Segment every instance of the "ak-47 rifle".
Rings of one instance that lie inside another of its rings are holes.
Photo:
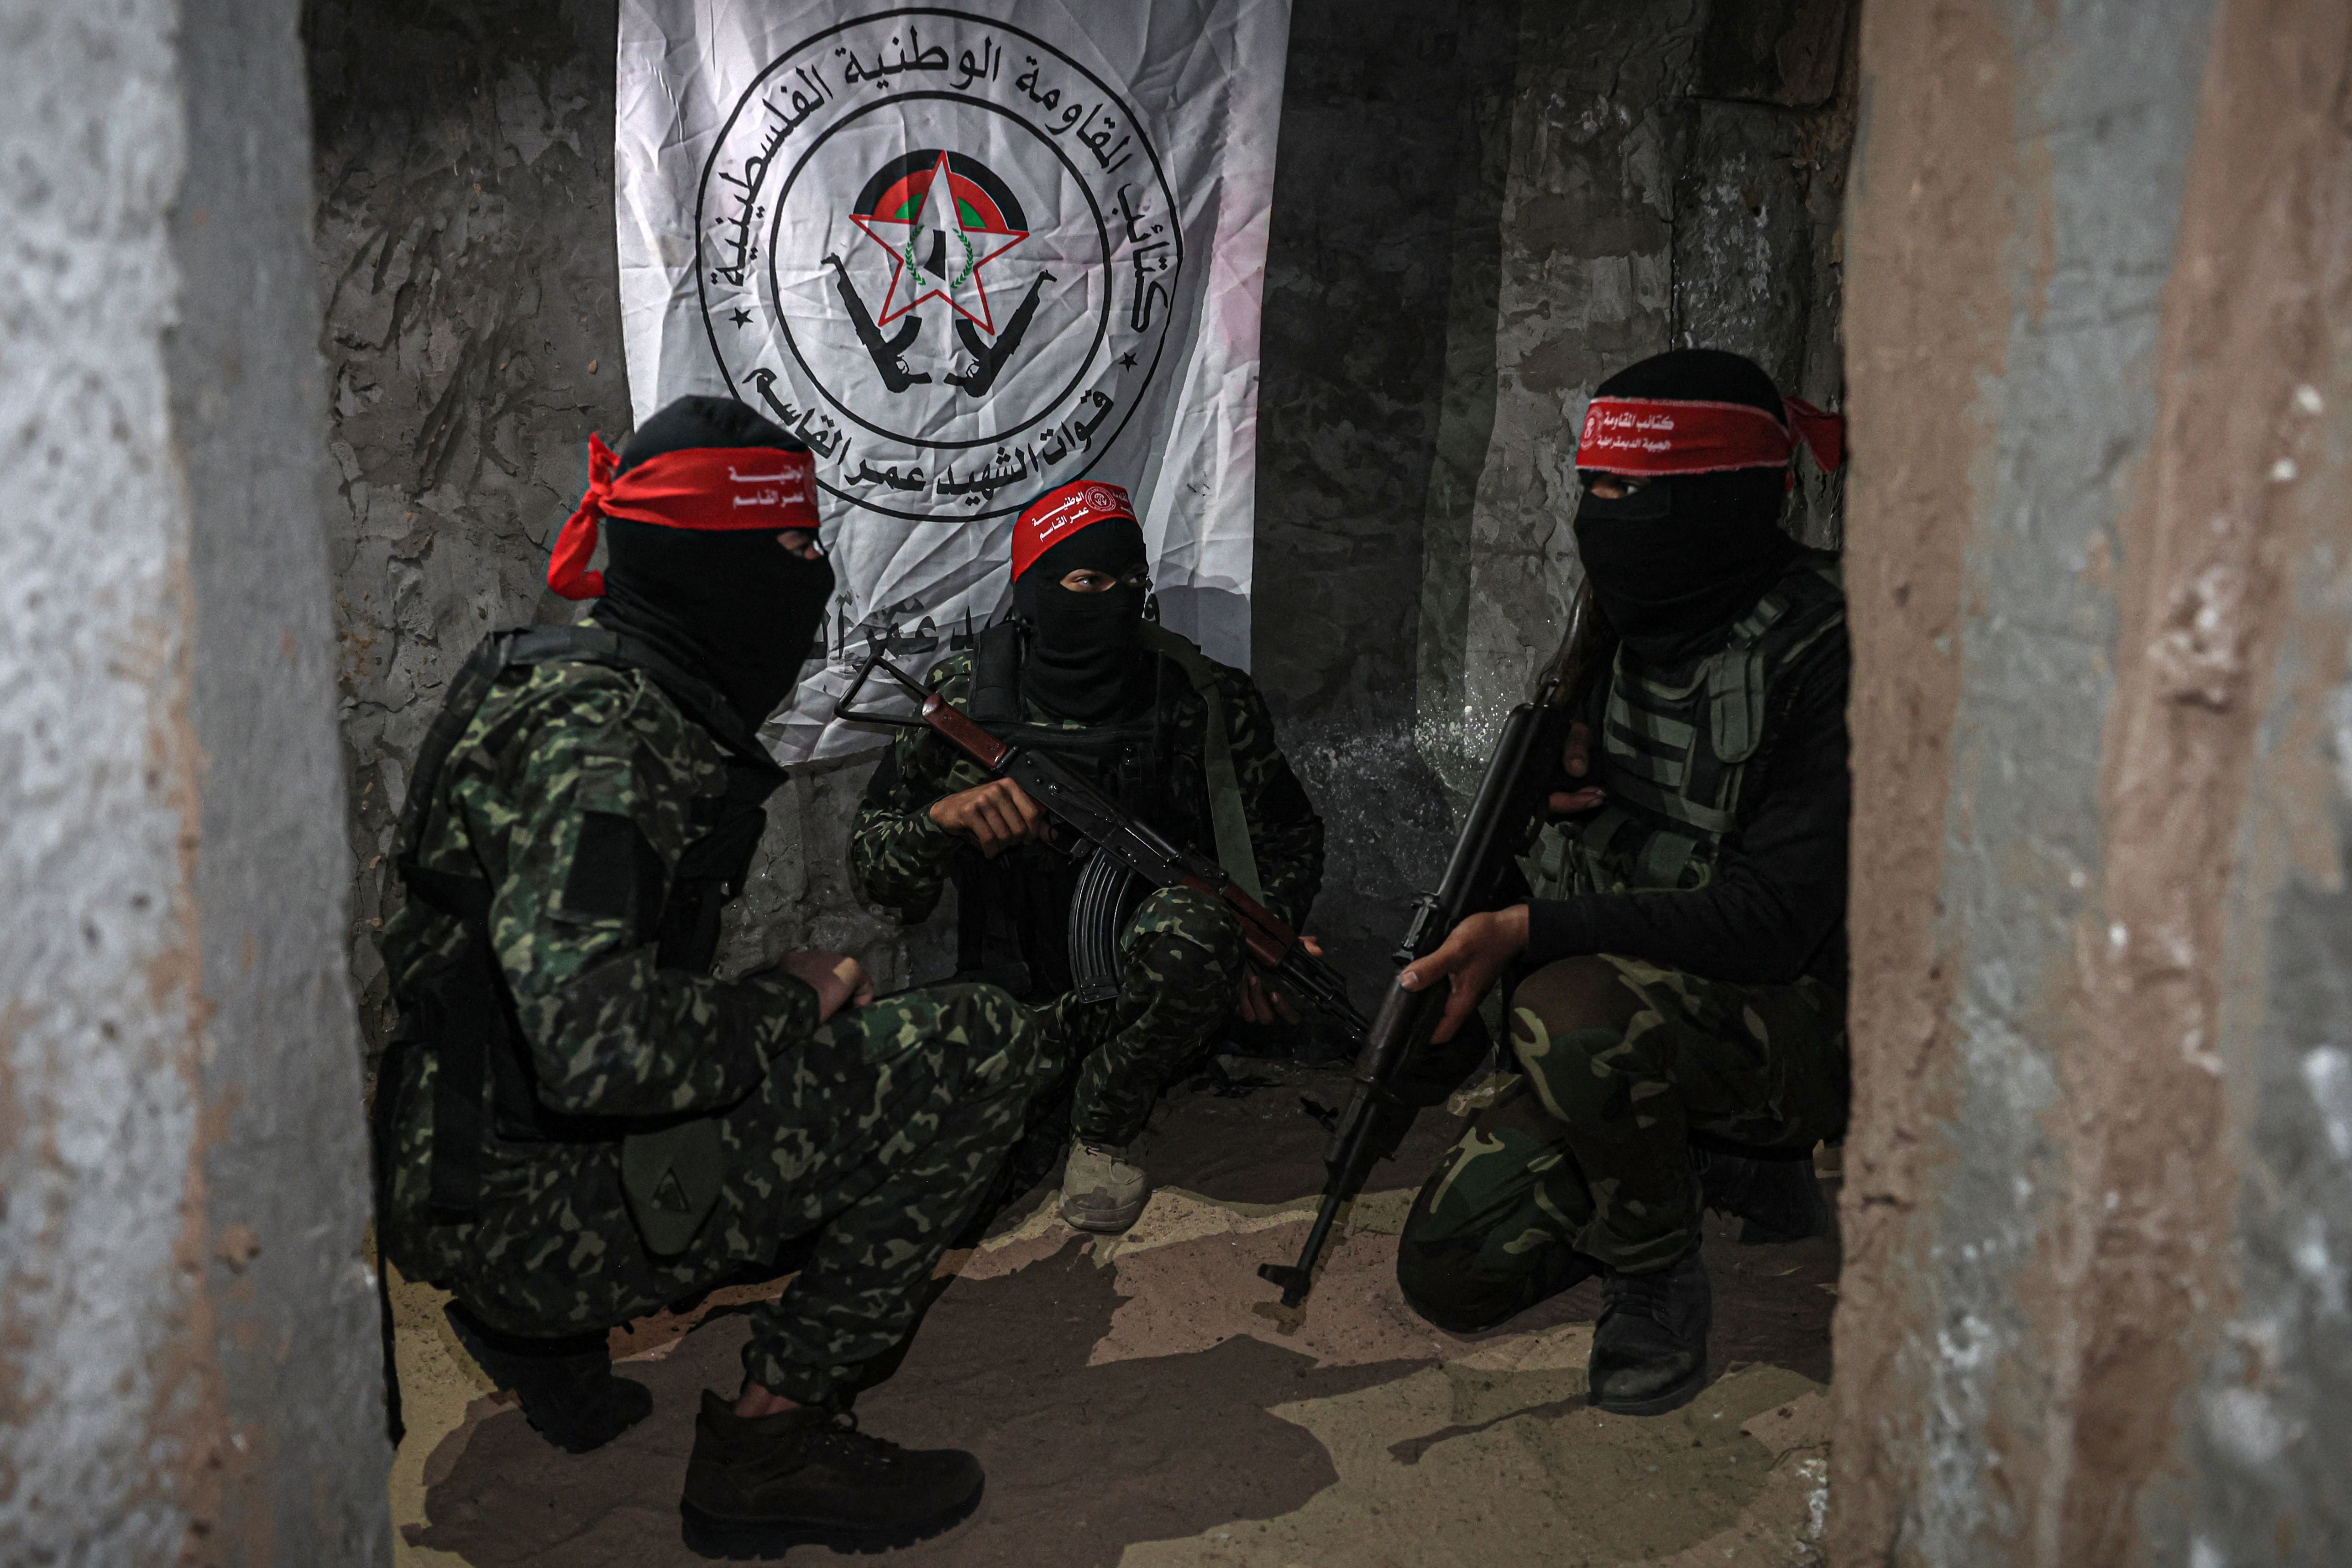
[[[1589,680],[1614,648],[1587,584],[1571,604],[1562,641],[1532,700],[1514,708],[1504,722],[1438,888],[1417,901],[1392,960],[1400,970],[1434,950],[1463,919],[1496,904],[1517,856],[1526,848],[1559,769],[1565,744]],[[1281,1289],[1284,1307],[1298,1308],[1312,1287],[1316,1264],[1339,1210],[1370,1172],[1381,1109],[1402,1105],[1394,1087],[1404,1068],[1428,1041],[1444,1010],[1448,986],[1439,984],[1411,992],[1393,980],[1360,1051],[1349,1098],[1337,1121],[1326,1156],[1328,1182],[1318,1211],[1296,1265],[1261,1264],[1259,1275]]]
[[[1183,885],[1220,899],[1239,921],[1249,959],[1290,994],[1301,997],[1338,1025],[1352,1041],[1361,1042],[1369,1026],[1349,999],[1343,976],[1308,949],[1297,932],[1231,879],[1215,861],[1171,842],[1097,788],[1062,761],[1040,750],[999,739],[887,658],[887,648],[876,647],[835,709],[837,720],[930,731],[980,765],[1017,784],[1046,814],[1090,858],[1090,868],[1115,868],[1119,884],[1135,878],[1156,889]],[[854,709],[858,695],[878,670],[919,704],[915,716]],[[1092,921],[1103,913],[1089,902],[1086,910],[1074,910],[1074,936],[1080,913]],[[1087,887],[1105,887],[1106,878],[1087,877]]]

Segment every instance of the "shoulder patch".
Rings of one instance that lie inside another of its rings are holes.
[[[577,845],[563,883],[559,910],[566,917],[588,921],[616,921],[638,933],[649,931],[661,905],[666,867],[635,820],[629,816],[593,810],[583,815]]]

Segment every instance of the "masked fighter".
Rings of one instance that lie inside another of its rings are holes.
[[[384,934],[402,1029],[383,1068],[377,1110],[382,1237],[403,1272],[453,1290],[457,1331],[545,1436],[577,1452],[607,1441],[650,1408],[645,1388],[612,1375],[605,1331],[751,1269],[774,1273],[780,1248],[800,1237],[805,1260],[782,1300],[753,1307],[740,1395],[705,1394],[682,1501],[687,1543],[709,1556],[770,1556],[803,1541],[867,1552],[944,1530],[977,1503],[982,1476],[968,1453],[905,1451],[845,1422],[852,1394],[896,1363],[936,1263],[998,1172],[1034,1088],[1059,1070],[1024,1010],[999,989],[962,984],[876,1000],[857,962],[844,953],[792,952],[740,979],[713,974],[719,910],[739,889],[780,773],[752,731],[791,691],[834,583],[815,543],[811,458],[794,437],[733,400],[689,397],[658,413],[614,456],[592,441],[592,487],[559,540],[548,580],[560,595],[602,597],[587,624],[494,636],[465,668],[416,766],[401,848],[408,900]],[[586,570],[601,519],[609,555],[602,575]]]
[[[1507,1004],[1519,1085],[1476,1121],[1423,1189],[1401,1239],[1398,1274],[1406,1297],[1428,1321],[1457,1332],[1486,1329],[1600,1271],[1606,1295],[1591,1356],[1591,1395],[1600,1408],[1639,1415],[1675,1409],[1704,1387],[1712,1298],[1698,1248],[1703,1204],[1748,1216],[1752,1238],[1814,1235],[1827,1220],[1809,1158],[1816,1142],[1843,1134],[1849,1091],[1844,1026],[1848,647],[1836,557],[1798,547],[1778,525],[1799,439],[1831,467],[1839,459],[1835,418],[1783,400],[1761,369],[1735,354],[1693,349],[1645,360],[1603,383],[1591,403],[1577,459],[1585,489],[1574,526],[1581,560],[1620,649],[1570,741],[1532,900],[1466,921],[1405,976],[1408,986],[1450,984],[1444,1037],[1507,968],[1521,975]]]
[[[1023,512],[1013,534],[1012,569],[1015,615],[933,668],[930,685],[995,733],[1051,751],[1080,767],[1168,837],[1216,857],[1236,881],[1297,928],[1315,897],[1322,870],[1322,826],[1277,745],[1268,710],[1251,679],[1145,618],[1149,585],[1143,537],[1123,489],[1084,480],[1050,492]],[[1153,891],[1121,923],[1122,970],[1116,997],[1086,1003],[1072,994],[1066,929],[1080,867],[1054,845],[1041,809],[1013,783],[990,777],[927,731],[907,731],[875,775],[853,829],[852,867],[866,895],[915,921],[928,915],[951,878],[958,890],[961,974],[996,979],[1027,1000],[1051,1004],[1076,1071],[1060,1213],[1080,1228],[1115,1233],[1133,1224],[1148,1200],[1149,1180],[1130,1149],[1162,1087],[1200,1058],[1235,1006],[1251,1022],[1296,1014],[1245,971],[1238,926],[1214,898],[1181,888]]]

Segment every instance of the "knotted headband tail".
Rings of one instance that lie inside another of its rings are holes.
[[[587,569],[598,543],[599,521],[617,471],[617,458],[595,432],[589,437],[589,483],[585,493],[559,532],[547,571],[550,589],[564,598],[575,600],[602,596],[604,591],[604,574]]]
[[[596,434],[589,438],[589,486],[557,537],[547,572],[550,590],[571,600],[598,597],[605,592],[604,575],[588,569],[598,542],[600,519],[614,518],[693,531],[815,531],[819,525],[814,500],[814,459],[809,452],[771,447],[704,447],[672,450],[646,459],[622,474],[615,456]]]
[[[1844,416],[1825,411],[1799,398],[1783,399],[1792,437],[1809,449],[1824,473],[1839,468],[1844,460]]]

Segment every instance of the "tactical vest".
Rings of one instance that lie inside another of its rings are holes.
[[[464,924],[467,939],[457,956],[420,974],[396,999],[402,1022],[383,1069],[383,1083],[397,1085],[406,1051],[429,1052],[434,1064],[430,1206],[443,1220],[462,1221],[478,1212],[485,1155],[494,1142],[623,1142],[624,1184],[650,1249],[661,1255],[682,1250],[718,1196],[716,1126],[704,1117],[654,1130],[623,1120],[561,1115],[540,1101],[529,1047],[490,938],[491,887],[485,879],[429,869],[415,858],[447,760],[499,679],[509,670],[548,663],[589,663],[645,673],[728,752],[726,791],[692,804],[689,820],[704,832],[686,847],[663,888],[649,888],[640,901],[638,940],[656,943],[657,966],[702,974],[714,964],[724,906],[740,889],[765,827],[763,802],[785,777],[719,691],[635,639],[583,625],[506,631],[487,637],[461,668],[421,749],[404,806],[396,862],[410,896]],[[659,866],[622,866],[633,845],[604,846],[612,874],[656,880]],[[378,1150],[386,1152],[394,1108],[379,1094]]]
[[[1001,739],[1050,753],[1079,769],[1140,818],[1163,827],[1171,800],[1169,778],[1172,758],[1165,728],[1166,703],[1156,700],[1146,715],[1078,727],[1028,721],[1020,687],[1026,630],[1010,618],[982,632],[975,640],[969,716]],[[1059,994],[1071,984],[1061,934],[1078,879],[1078,867],[1020,855],[991,863],[975,853],[959,856],[951,875],[958,892],[959,979],[987,979],[1031,1000]],[[1261,893],[1248,822],[1231,752],[1229,717],[1210,662],[1192,642],[1149,621],[1141,627],[1141,647],[1180,671],[1205,706],[1202,765],[1216,857],[1237,884],[1255,898]]]
[[[1547,825],[1523,865],[1536,898],[1555,899],[1581,893],[1694,889],[1711,881],[1723,841],[1738,826],[1744,783],[1788,674],[1845,622],[1838,557],[1808,550],[1735,626],[1722,648],[1683,667],[1660,670],[1634,668],[1620,647],[1607,694],[1596,780],[1606,790],[1606,804],[1585,817]]]

